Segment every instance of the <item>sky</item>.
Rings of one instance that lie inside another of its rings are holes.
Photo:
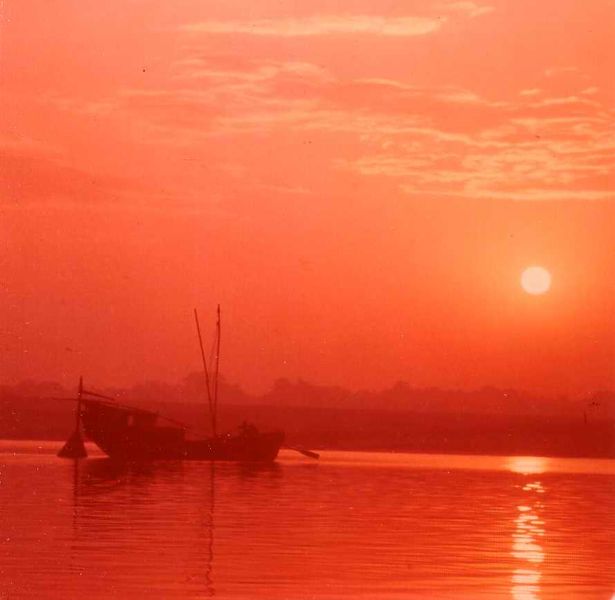
[[[216,304],[222,304],[222,373],[255,394],[267,390],[278,376],[358,389],[383,389],[402,379],[414,386],[470,389],[492,384],[554,395],[578,395],[615,386],[615,244],[614,135],[615,5],[611,0],[420,1],[321,0],[287,3],[270,0],[79,1],[3,0],[0,11],[0,383],[12,384],[25,379],[55,380],[73,388],[80,374],[93,386],[123,386],[150,380],[176,382],[201,365],[192,312],[197,307],[209,340],[214,330]],[[519,284],[524,268],[542,265],[553,278],[547,294],[528,295]]]

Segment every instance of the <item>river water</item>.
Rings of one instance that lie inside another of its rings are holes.
[[[0,599],[39,598],[123,598],[334,599],[338,598],[393,599],[435,598],[612,599],[615,591],[615,461],[602,460],[337,452],[323,452],[319,462],[285,451],[273,466],[253,466],[227,463],[166,462],[138,467],[122,467],[97,454],[78,462],[55,458],[59,442],[0,442]]]

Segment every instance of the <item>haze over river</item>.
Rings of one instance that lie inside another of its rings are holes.
[[[54,456],[61,443],[0,441],[0,599],[27,598],[126,598],[331,599],[340,598],[399,599],[418,598],[611,599],[615,591],[615,460],[370,453],[323,451],[319,462],[283,450],[277,463],[268,466],[188,462],[164,462],[143,466],[122,467],[95,453],[77,463]]]

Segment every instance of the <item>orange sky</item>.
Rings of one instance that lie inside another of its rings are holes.
[[[470,388],[490,384],[554,393],[577,394],[615,385],[615,193],[613,189],[615,8],[612,2],[599,0],[396,2],[312,0],[300,3],[181,0],[128,2],[4,0],[0,15],[0,237],[0,384],[28,378],[51,379],[73,386],[81,372],[92,385],[125,385],[149,379],[176,381],[200,365],[191,311],[196,305],[212,330],[215,304],[221,302],[224,316],[223,373],[250,391],[263,391],[279,376],[358,388],[383,388],[402,378],[413,385]],[[525,295],[518,284],[522,269],[532,264],[544,265],[553,275],[552,291],[542,296]]]

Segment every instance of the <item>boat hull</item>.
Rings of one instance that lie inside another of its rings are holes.
[[[247,439],[240,436],[223,436],[201,440],[185,440],[181,443],[169,443],[165,440],[154,440],[151,436],[146,440],[141,439],[142,432],[136,432],[126,431],[122,436],[113,439],[89,434],[85,435],[110,457],[122,461],[181,460],[237,461],[246,462],[271,462],[276,459],[280,448],[284,440],[284,435],[278,432],[266,433],[260,433],[253,438]]]

